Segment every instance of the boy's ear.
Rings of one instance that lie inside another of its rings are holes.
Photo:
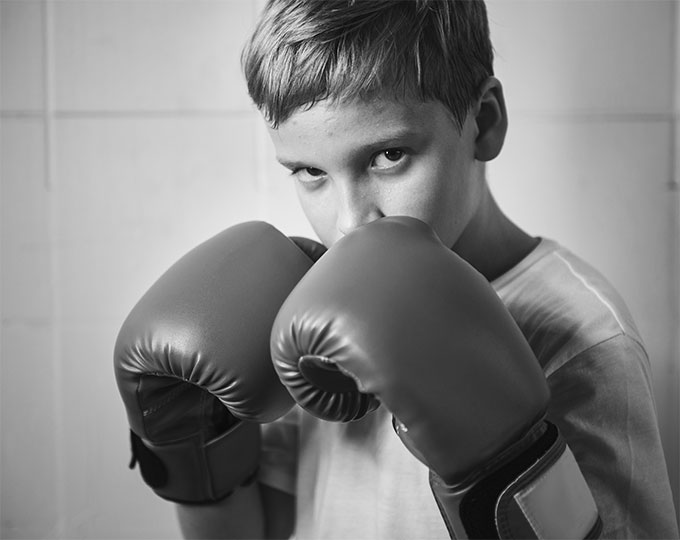
[[[508,122],[502,86],[499,80],[494,77],[489,77],[483,84],[478,102],[475,109],[475,118],[478,132],[475,142],[475,158],[480,161],[487,162],[497,157],[502,148],[507,130]]]

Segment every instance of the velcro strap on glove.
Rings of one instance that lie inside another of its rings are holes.
[[[430,474],[430,483],[438,505],[452,538],[463,539],[486,538],[509,539],[531,538],[560,539],[568,538],[583,539],[598,538],[603,527],[595,502],[572,453],[560,435],[556,426],[546,422],[542,434],[518,455],[489,474],[465,485],[449,486],[434,474]]]
[[[174,502],[189,504],[202,504],[214,502],[226,498],[238,487],[247,484],[255,478],[259,463],[260,449],[260,426],[255,423],[240,421],[224,433],[207,442],[202,442],[198,436],[168,444],[158,445],[142,439],[131,431],[132,460],[130,464],[131,469],[138,461],[144,481],[161,497]]]

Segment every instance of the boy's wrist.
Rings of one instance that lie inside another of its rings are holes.
[[[260,425],[251,422],[238,421],[225,432],[208,441],[201,441],[199,436],[167,444],[155,444],[143,440],[131,431],[131,442],[133,456],[130,469],[138,462],[145,482],[161,497],[172,502],[186,504],[200,504],[213,503],[228,497],[238,487],[248,484],[254,480],[259,466],[260,444]]]
[[[543,422],[540,430],[533,429],[515,448],[489,469],[457,485],[448,485],[434,473],[430,473],[430,485],[450,535],[455,538],[598,538],[601,532],[602,524],[594,500],[572,453],[553,424]]]

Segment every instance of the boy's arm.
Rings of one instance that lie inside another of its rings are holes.
[[[260,497],[258,484],[254,483],[236,490],[232,495],[222,500],[212,503],[197,505],[177,504],[176,508],[178,519],[183,537],[188,539],[247,538],[264,538],[264,513]]]
[[[204,505],[177,505],[177,515],[184,538],[256,538],[283,539],[292,537],[295,526],[295,509],[296,497],[285,490],[294,490],[295,480],[295,472],[297,468],[298,410],[294,407],[290,412],[273,422],[260,425],[262,440],[258,476],[259,480],[235,490],[231,496],[215,503]]]
[[[295,528],[295,496],[275,488],[270,487],[259,483],[262,506],[264,511],[266,538],[271,539],[286,539],[291,537]]]
[[[230,496],[215,503],[200,505],[177,505],[177,516],[183,536],[188,539],[236,538],[240,539],[253,538],[268,538],[283,539],[291,537],[294,527],[294,496],[256,482],[237,490]]]
[[[596,501],[603,521],[603,538],[678,538],[678,529],[670,486],[657,421],[647,356],[641,344],[629,335],[620,334],[577,355],[547,377],[552,396],[547,418],[557,425],[571,448]]]

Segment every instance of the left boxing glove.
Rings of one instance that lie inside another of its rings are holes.
[[[199,503],[218,501],[254,476],[259,460],[260,423],[274,420],[289,410],[293,402],[272,368],[268,344],[271,326],[278,309],[289,293],[325,248],[316,242],[304,239],[291,240],[266,223],[248,222],[229,228],[190,251],[162,275],[138,302],[122,325],[115,345],[114,366],[118,387],[126,409],[131,431],[133,458],[131,468],[138,461],[144,479],[160,497],[176,502]]]

